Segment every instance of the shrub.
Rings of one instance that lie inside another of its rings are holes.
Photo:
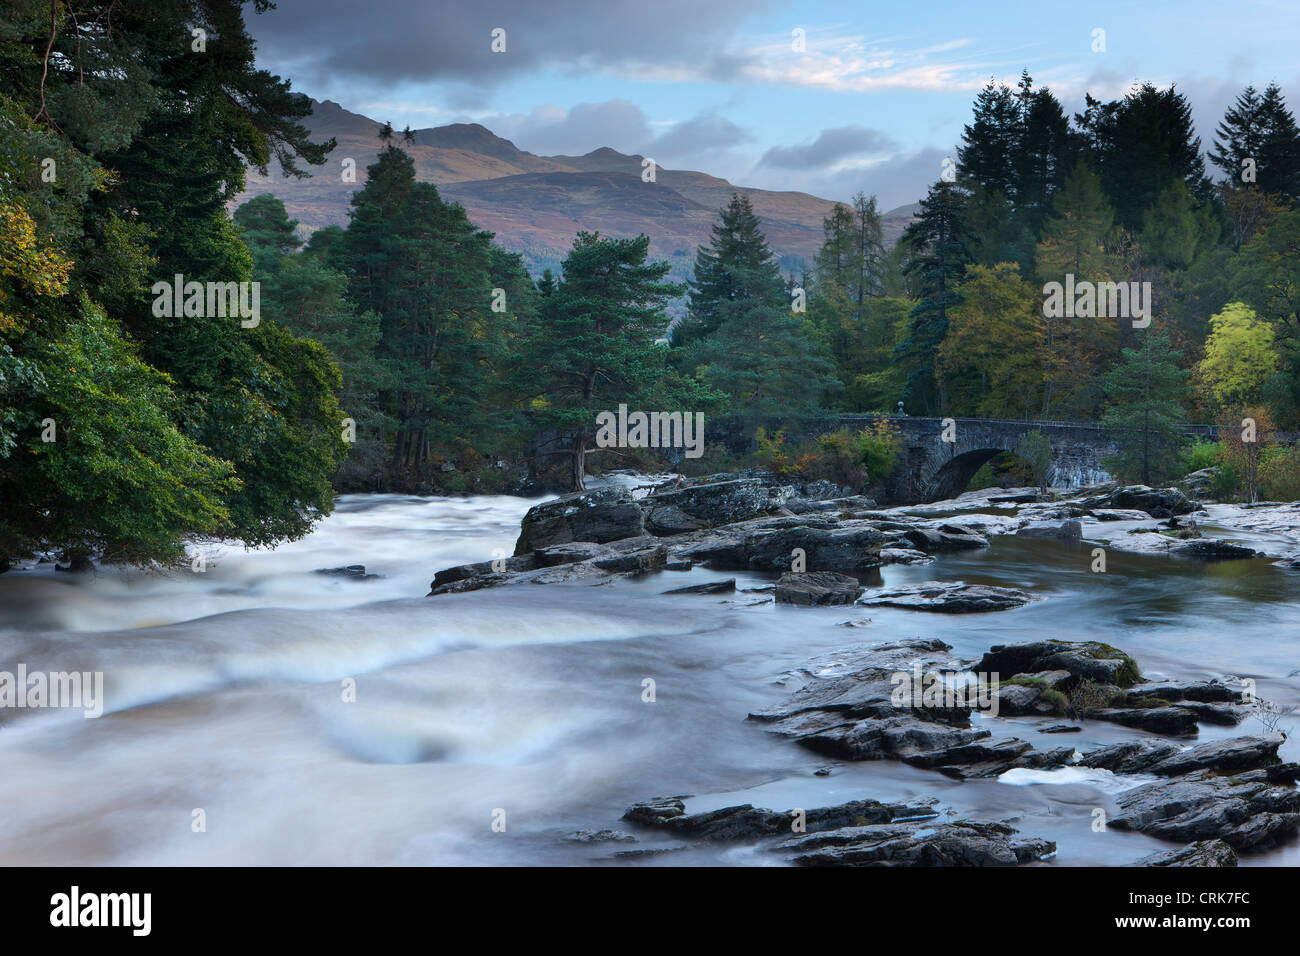
[[[1218,465],[1225,449],[1221,442],[1213,441],[1208,442],[1198,441],[1187,447],[1182,458],[1181,467],[1184,474],[1188,474]]]
[[[1265,498],[1277,501],[1300,501],[1300,446],[1291,446],[1284,448],[1275,448],[1267,450],[1260,472],[1260,484]]]

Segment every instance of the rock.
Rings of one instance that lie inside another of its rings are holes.
[[[1145,512],[1134,510],[1104,509],[1095,509],[1090,512],[1092,517],[1101,522],[1124,521],[1150,521],[1152,517]]]
[[[1252,549],[1214,538],[1200,538],[1186,541],[1170,549],[1169,553],[1180,556],[1205,560],[1234,560],[1258,557],[1259,553]]]
[[[571,842],[589,843],[608,842],[617,842],[624,843],[637,842],[635,837],[621,830],[604,829],[597,831],[586,829],[577,831],[565,838]]]
[[[1231,846],[1219,839],[1199,841],[1179,849],[1152,854],[1135,862],[1132,866],[1163,867],[1235,867],[1239,864],[1237,855]]]
[[[776,584],[775,599],[777,603],[805,606],[844,605],[852,604],[862,589],[860,582],[851,576],[828,571],[809,571],[805,572],[790,572],[783,574]]]
[[[1239,773],[1282,764],[1277,751],[1286,738],[1281,733],[1274,733],[1259,737],[1243,737],[1204,743],[1163,759],[1149,768],[1149,772],[1164,776],[1173,776],[1204,769],[1223,774]]]
[[[1077,519],[1069,519],[1058,525],[1039,525],[1022,528],[1017,531],[1016,536],[1027,537],[1048,538],[1070,542],[1080,541],[1082,534],[1082,523]]]
[[[1282,785],[1268,780],[1262,771],[1236,777],[1218,776],[1203,770],[1176,780],[1147,785],[1120,793],[1115,797],[1121,812],[1109,821],[1109,825],[1119,830],[1133,830],[1162,839],[1181,842],[1221,839],[1238,851],[1267,849],[1292,837],[1300,827],[1300,791],[1289,783]]]
[[[312,573],[324,575],[344,577],[359,580],[366,580],[380,578],[378,574],[368,574],[364,565],[352,565],[343,567],[317,569]]]
[[[662,545],[649,547],[643,547],[628,551],[590,559],[590,563],[601,570],[611,573],[636,573],[661,568],[667,563],[667,547]]]
[[[944,613],[974,613],[1005,610],[1022,606],[1030,601],[1029,595],[1017,589],[978,585],[968,585],[961,582],[949,583],[931,583],[873,591],[859,599],[857,603],[863,606],[886,606]]]
[[[1211,498],[1214,494],[1214,487],[1220,471],[1217,466],[1211,466],[1186,475],[1178,483],[1179,488],[1192,498],[1199,499]]]
[[[1088,709],[1081,714],[1085,717],[1119,724],[1128,727],[1169,736],[1195,736],[1198,732],[1197,718],[1195,713],[1183,707],[1168,706],[1163,707],[1115,708]]]
[[[603,543],[645,534],[645,516],[628,488],[612,486],[568,495],[531,507],[522,521],[521,533],[515,547],[515,555],[521,555],[550,545],[577,542]]]
[[[1142,484],[1117,489],[1108,495],[1087,499],[1083,503],[1083,507],[1120,509],[1141,511],[1152,517],[1163,518],[1191,513],[1197,508],[1178,488],[1153,489]]]
[[[1164,741],[1140,740],[1122,742],[1087,753],[1079,761],[1080,766],[1105,769],[1118,773],[1147,773],[1163,776],[1174,776],[1205,770],[1223,774],[1282,768],[1274,773],[1284,775],[1288,766],[1280,761],[1278,749],[1285,738],[1279,733],[1260,737],[1245,737],[1208,742],[1186,749]]]
[[[994,645],[973,669],[981,672],[997,674],[1004,680],[1012,676],[1040,671],[1064,669],[1075,679],[1087,679],[1120,687],[1130,687],[1141,678],[1136,663],[1124,652],[1099,642],[1073,642],[1054,640],[1046,640],[1010,645]]]
[[[883,825],[850,827],[819,833],[810,833],[780,844],[777,849],[795,854],[795,862],[804,866],[873,866],[896,867],[1014,866],[1047,858],[1056,851],[1055,843],[1040,839],[1012,839],[1017,830],[1003,824],[974,821],[959,821],[932,826]]]
[[[1135,703],[1144,698],[1158,698],[1168,701],[1197,701],[1211,703],[1237,703],[1244,699],[1244,688],[1233,687],[1220,681],[1193,681],[1151,682],[1132,686],[1127,692],[1125,698],[1128,703]]]
[[[1039,729],[1038,733],[1049,734],[1056,734],[1081,732],[1084,729],[1078,725],[1058,724]]]
[[[516,556],[504,559],[501,573],[494,570],[495,561],[486,561],[453,567],[436,572],[430,587],[433,592],[444,593],[445,588],[453,583],[476,578],[492,577],[503,581],[508,580],[508,574],[531,570],[538,566],[536,555]]]
[[[687,815],[681,798],[662,798],[634,805],[622,817],[626,821],[667,831],[677,835],[712,841],[727,841],[760,838],[792,833],[792,826],[799,817],[798,812],[760,809],[747,804]],[[836,829],[847,826],[886,823],[897,820],[919,820],[937,816],[931,801],[910,805],[888,805],[869,800],[859,800],[836,806],[803,811],[802,819],[807,833]]]
[[[789,492],[767,487],[757,478],[741,478],[692,485],[656,494],[644,500],[646,528],[656,535],[673,535],[708,526],[723,525],[754,518],[784,503],[789,497]]]
[[[863,523],[842,525],[830,517],[806,516],[798,518],[780,519],[722,529],[717,533],[686,543],[680,549],[680,553],[718,569],[782,572],[791,570],[796,551],[802,551],[805,571],[861,572],[877,566],[883,537],[881,532],[873,526]]]
[[[800,489],[800,497],[812,501],[826,500],[839,498],[845,491],[837,484],[828,480],[816,480],[804,484]]]
[[[906,526],[903,535],[915,549],[928,553],[964,550],[986,547],[990,544],[987,539],[967,529],[954,530],[959,526],[946,525],[939,528],[915,527]]]
[[[879,561],[880,565],[897,564],[905,564],[909,565],[934,563],[934,557],[917,550],[905,548],[882,548],[879,555]]]
[[[665,594],[707,594],[730,593],[736,591],[736,579],[732,578],[721,581],[716,581],[676,588],[663,592]]]

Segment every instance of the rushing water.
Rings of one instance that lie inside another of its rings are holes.
[[[45,565],[0,576],[0,671],[103,671],[108,705],[97,720],[73,710],[0,710],[0,818],[5,824],[0,864],[567,864],[610,860],[617,850],[673,844],[639,832],[640,845],[566,840],[575,830],[615,828],[629,803],[661,795],[694,794],[691,810],[747,803],[779,809],[826,806],[851,800],[937,797],[957,814],[1010,821],[1024,833],[1058,841],[1056,864],[1124,864],[1168,845],[1139,834],[1092,831],[1094,807],[1113,812],[1113,794],[1138,780],[1073,769],[964,783],[895,763],[836,764],[830,777],[813,775],[829,762],[743,719],[789,694],[811,660],[870,641],[937,635],[968,659],[995,643],[1046,637],[1103,640],[1132,652],[1149,677],[1254,677],[1261,695],[1291,706],[1300,703],[1300,607],[1294,575],[1262,560],[1204,564],[1158,556],[1112,553],[1107,574],[1091,574],[1088,547],[1004,536],[985,551],[941,558],[931,566],[883,568],[885,584],[960,580],[1025,588],[1041,598],[1020,610],[955,617],[886,609],[777,607],[758,594],[661,596],[667,588],[737,575],[741,589],[767,583],[763,577],[698,569],[593,585],[526,585],[426,599],[428,582],[438,568],[510,552],[529,501],[503,497],[446,499],[348,495],[310,537],[271,552],[212,547],[205,573],[64,575]],[[999,735],[1017,735],[1044,749],[1071,743],[1082,750],[1142,733],[1101,723],[1068,737],[1037,734],[1051,720],[980,718]],[[760,848],[718,846],[638,859],[636,865],[780,863]],[[1243,860],[1243,864],[1299,864],[1300,848],[1294,845]],[[314,569],[364,563],[375,578],[356,580],[313,574]],[[1202,727],[1201,740],[1262,731],[1252,719],[1238,728]],[[656,702],[642,702],[644,679],[656,681]],[[207,830],[194,832],[195,809],[202,809]],[[347,680],[355,680],[356,701],[343,700]],[[1293,739],[1282,754],[1300,759]],[[869,617],[863,628],[837,625]],[[505,833],[492,828],[504,810]]]

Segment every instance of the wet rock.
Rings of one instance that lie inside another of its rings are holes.
[[[1105,721],[1136,729],[1171,736],[1195,736],[1198,732],[1197,715],[1184,707],[1167,706],[1165,707],[1109,708],[1088,709],[1081,714],[1087,718]]]
[[[522,521],[521,532],[514,553],[519,556],[550,545],[574,542],[589,542],[600,543],[645,535],[645,515],[628,488],[612,486],[568,495],[531,507]]]
[[[1015,839],[1016,830],[1004,824],[973,821],[959,821],[932,826],[885,825],[849,827],[822,833],[812,833],[781,843],[778,849],[795,855],[795,862],[804,866],[856,866],[915,867],[1014,866],[1047,858],[1056,851],[1054,842],[1035,838]]]
[[[905,548],[882,548],[879,555],[879,561],[880,565],[897,564],[904,564],[908,565],[933,563],[934,557],[917,550]]]
[[[1219,839],[1199,841],[1179,849],[1156,853],[1136,861],[1132,866],[1167,867],[1235,867],[1239,864],[1237,855],[1231,846]]]
[[[597,831],[586,829],[577,831],[565,838],[570,842],[589,843],[601,843],[608,842],[631,843],[637,842],[635,837],[621,830],[604,829]]]
[[[1260,737],[1245,737],[1208,742],[1186,749],[1165,741],[1139,740],[1122,742],[1087,753],[1079,761],[1080,766],[1106,769],[1116,773],[1147,773],[1163,776],[1176,776],[1204,770],[1223,774],[1273,770],[1275,776],[1285,776],[1290,765],[1283,764],[1278,755],[1278,749],[1285,738],[1279,733]]]
[[[887,823],[898,820],[916,820],[936,817],[932,801],[889,805],[870,800],[859,800],[836,806],[803,811],[791,810],[784,812],[758,808],[745,804],[687,815],[681,797],[654,800],[634,805],[622,816],[625,821],[670,832],[675,835],[711,841],[749,840],[793,833],[796,822],[802,823],[808,833],[841,828],[847,826]]]
[[[736,579],[732,578],[721,581],[716,581],[676,588],[663,592],[665,594],[708,594],[733,593],[736,589]]]
[[[1144,698],[1154,697],[1169,701],[1196,701],[1214,703],[1224,702],[1237,703],[1243,700],[1244,688],[1215,680],[1209,681],[1178,681],[1142,683],[1129,688],[1125,696],[1126,701],[1132,703]]]
[[[885,606],[943,613],[975,613],[1005,610],[1022,606],[1030,601],[1029,595],[1017,589],[978,585],[968,585],[961,582],[949,583],[931,583],[873,591],[859,599],[857,603],[864,606]]]
[[[1120,793],[1115,797],[1121,812],[1108,822],[1114,829],[1138,831],[1158,838],[1185,843],[1209,839],[1221,839],[1238,851],[1261,851],[1292,838],[1300,827],[1300,791],[1291,785],[1269,781],[1263,771],[1235,777],[1218,776],[1209,771],[1199,771],[1172,781],[1151,784]]]
[[[1024,537],[1046,538],[1070,542],[1080,541],[1082,534],[1082,523],[1076,519],[1069,519],[1057,525],[1035,525],[1022,528],[1015,532],[1017,536]]]
[[[1117,489],[1108,495],[1087,499],[1082,502],[1084,507],[1135,510],[1157,518],[1167,518],[1191,513],[1196,507],[1183,492],[1175,488],[1153,489],[1142,484]]]
[[[369,580],[378,579],[380,575],[367,573],[364,565],[352,565],[343,567],[317,569],[312,573],[324,575],[341,577],[358,580]]]
[[[937,528],[904,526],[903,535],[915,549],[928,553],[968,550],[986,547],[990,544],[987,539],[964,527],[952,525],[944,525]]]
[[[777,603],[805,606],[844,605],[852,604],[863,588],[858,580],[852,576],[826,571],[784,573],[776,583],[775,598]]]
[[[1214,538],[1200,538],[1186,541],[1170,549],[1170,553],[1180,556],[1205,560],[1237,560],[1258,557],[1259,553],[1252,549]]]
[[[692,485],[654,495],[644,500],[646,528],[653,534],[673,535],[704,527],[728,524],[753,518],[784,503],[790,496],[789,490],[775,489],[765,486],[759,478],[740,478]]]
[[[1061,724],[1051,725],[1051,726],[1039,729],[1038,733],[1049,734],[1054,734],[1075,733],[1080,732],[1084,729],[1078,725]]]

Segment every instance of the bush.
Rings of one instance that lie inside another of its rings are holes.
[[[1187,447],[1181,461],[1181,469],[1184,474],[1188,474],[1218,465],[1223,454],[1224,448],[1223,443],[1215,441],[1207,442],[1198,441]]]
[[[1266,499],[1278,501],[1300,501],[1300,446],[1269,449],[1261,466],[1260,483],[1263,494]]]
[[[760,464],[782,477],[797,477],[807,480],[828,480],[842,486],[860,489],[882,478],[893,469],[902,446],[898,425],[884,418],[857,432],[845,427],[822,435],[794,450],[787,446],[784,428],[771,437],[761,427],[755,435],[758,445],[757,456]]]

